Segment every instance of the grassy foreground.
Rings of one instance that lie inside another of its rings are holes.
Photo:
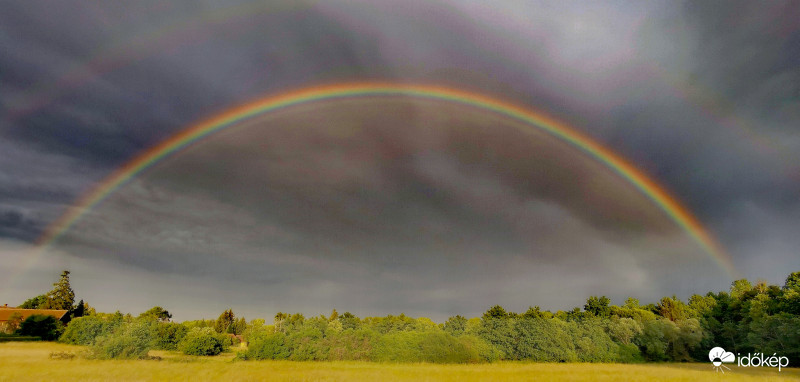
[[[723,374],[714,372],[710,364],[648,364],[644,365],[519,363],[506,362],[490,364],[462,365],[408,364],[387,364],[363,362],[232,361],[233,354],[211,357],[189,357],[170,352],[151,352],[151,355],[161,356],[163,360],[121,361],[102,361],[81,359],[55,360],[48,358],[51,352],[79,352],[83,347],[43,342],[13,343],[0,343],[0,381],[43,380],[59,381],[156,380],[182,381],[227,380],[247,381],[254,380],[287,381],[470,381],[507,380],[627,381],[631,380],[664,381],[748,381],[752,380],[795,381],[800,379],[800,369],[784,369],[780,372],[771,368],[735,368]]]

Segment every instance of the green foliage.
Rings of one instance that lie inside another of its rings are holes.
[[[49,292],[47,294],[45,303],[40,307],[44,309],[73,310],[75,294],[70,285],[69,275],[70,271],[64,270],[61,275],[59,281],[54,284],[54,288]]]
[[[663,317],[673,321],[683,320],[688,317],[687,308],[685,304],[675,296],[671,297],[663,297],[656,306],[656,313]]]
[[[19,328],[15,333],[24,336],[30,336],[39,337],[46,341],[52,341],[58,338],[61,333],[62,328],[60,323],[53,316],[47,315],[31,315],[21,322]]]
[[[477,335],[496,349],[499,353],[501,359],[517,359],[515,355],[516,337],[514,321],[507,318],[495,318],[491,315],[484,314],[480,324],[476,331]],[[497,316],[500,317],[508,317],[506,316]]]
[[[12,334],[18,330],[23,320],[23,316],[18,312],[14,312],[9,318],[5,324],[2,333],[7,334]]]
[[[730,290],[730,294],[732,298],[737,299],[742,299],[746,293],[752,290],[752,284],[748,280],[744,279],[733,281]]]
[[[443,326],[443,330],[448,333],[455,336],[460,336],[466,332],[467,323],[467,319],[459,315],[451,317],[445,322]]]
[[[63,334],[60,336],[59,341],[67,344],[84,345],[90,345],[94,342],[96,338],[109,335],[118,327],[122,324],[122,320],[114,320],[107,317],[94,315],[76,318],[70,321]]]
[[[348,329],[337,332],[330,333],[324,340],[324,346],[328,349],[327,360],[371,360],[372,349],[379,335],[372,330],[363,328],[357,329]]]
[[[509,314],[503,307],[499,305],[495,305],[488,310],[483,314],[483,319],[498,319],[509,318]]]
[[[210,328],[194,328],[187,333],[182,340],[178,343],[177,348],[186,355],[209,356],[219,354],[225,350],[223,335],[221,335]]]
[[[401,362],[461,363],[474,363],[483,360],[475,343],[467,341],[463,342],[457,338],[443,331],[426,332],[408,331],[390,333],[382,336],[377,343],[373,355],[373,359],[378,361]]]
[[[733,282],[730,291],[691,296],[687,303],[674,296],[661,298],[657,304],[641,305],[638,300],[629,297],[623,306],[613,306],[607,297],[590,296],[582,310],[578,308],[553,314],[536,306],[521,314],[510,312],[498,305],[491,307],[479,318],[451,317],[441,325],[425,317],[415,318],[404,315],[360,318],[349,312],[307,317],[301,314],[277,313],[272,326],[261,319],[249,323],[243,318],[237,318],[229,308],[216,320],[187,321],[181,324],[166,322],[172,316],[161,307],[154,307],[135,319],[131,315],[94,313],[86,304],[80,304],[89,315],[78,317],[78,309],[71,311],[76,317],[65,329],[60,342],[90,346],[95,358],[144,358],[150,347],[168,350],[178,349],[187,354],[200,355],[218,354],[239,341],[233,334],[242,334],[249,343],[248,350],[237,355],[241,359],[335,360],[370,360],[392,362],[427,362],[444,363],[489,362],[497,360],[530,360],[544,362],[595,362],[706,361],[708,348],[720,346],[735,353],[775,353],[789,358],[793,367],[800,361],[800,271],[790,274],[782,288],[760,281],[754,285],[744,279]],[[15,338],[54,338],[62,328],[52,316],[33,316],[20,323],[17,332],[29,337],[11,336]],[[39,296],[26,302],[29,307],[49,303],[57,299]],[[56,286],[68,285],[68,271]],[[13,320],[5,326],[15,327]],[[0,336],[0,341],[12,337]]]
[[[605,296],[597,297],[592,295],[587,301],[584,306],[584,310],[589,313],[598,317],[609,317],[610,313],[610,299]]]
[[[216,321],[214,326],[214,330],[218,333],[233,333],[233,325],[235,321],[235,316],[232,310],[228,309],[223,312]]]
[[[505,343],[501,345],[507,359],[528,359],[541,362],[573,362],[579,359],[569,330],[575,329],[574,325],[560,320],[551,320],[540,318],[523,318],[517,322],[515,327],[510,333],[518,333],[518,342],[514,343],[510,337],[506,340],[512,343]]]
[[[379,333],[384,334],[402,331],[414,330],[419,326],[421,326],[419,322],[413,318],[402,314],[398,316],[389,315],[385,317],[368,317],[364,319],[362,323],[363,325],[372,329]],[[429,325],[421,325],[424,326],[431,326]]]
[[[40,295],[35,297],[34,297],[27,300],[17,307],[23,309],[39,309],[44,306],[48,298],[44,295]]]
[[[87,304],[82,300],[79,301],[79,302],[70,313],[71,318],[83,317],[86,313],[86,308]]]
[[[607,331],[611,338],[616,342],[623,345],[631,344],[634,338],[642,333],[642,323],[631,318],[621,318],[618,316],[614,316],[607,322]]]
[[[243,353],[243,359],[264,360],[269,359],[276,360],[288,359],[290,354],[287,342],[286,335],[281,332],[266,334],[262,337],[254,339],[249,345],[247,351]]]
[[[186,326],[177,323],[160,321],[151,324],[151,336],[153,339],[152,345],[154,349],[165,350],[178,350],[178,345],[186,336],[189,330]]]
[[[339,320],[342,325],[343,330],[347,330],[349,329],[354,330],[360,327],[361,323],[358,317],[349,312],[346,312],[338,317]]]
[[[578,360],[582,362],[614,362],[619,360],[619,347],[604,330],[604,322],[598,319],[591,319],[580,322],[574,322],[570,323],[573,329],[569,332],[575,345],[575,350],[578,356]]]
[[[544,318],[548,319],[553,318],[554,314],[549,311],[542,311],[538,305],[534,307],[529,307],[529,309],[520,316],[523,318]]]
[[[165,309],[159,306],[156,306],[140,314],[137,318],[148,318],[160,320],[167,321],[172,318],[172,314]]]
[[[122,324],[114,330],[111,334],[98,337],[90,348],[90,358],[103,359],[143,359],[147,358],[152,342],[150,325],[146,322],[129,323]]]

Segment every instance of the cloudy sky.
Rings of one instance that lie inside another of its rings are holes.
[[[469,0],[276,2],[159,0],[124,4],[30,1],[0,5],[0,302],[14,305],[50,289],[62,269],[70,269],[76,294],[101,310],[137,313],[161,304],[179,319],[212,318],[228,307],[249,318],[272,317],[277,311],[298,311],[309,315],[348,310],[362,316],[406,313],[441,320],[456,314],[476,316],[495,303],[519,312],[534,304],[552,310],[582,306],[589,295],[606,295],[619,304],[629,295],[650,303],[661,297],[727,289],[732,279],[690,236],[629,182],[583,152],[523,122],[476,107],[415,97],[364,97],[310,103],[256,116],[174,154],[132,179],[87,213],[46,250],[34,245],[47,227],[116,169],[165,139],[203,120],[254,100],[316,85],[369,81],[434,85],[473,92],[546,113],[624,157],[682,202],[723,245],[741,276],[782,284],[788,272],[800,270],[800,34],[800,6],[795,2],[491,2]]]

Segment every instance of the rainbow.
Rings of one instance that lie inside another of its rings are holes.
[[[693,214],[659,185],[621,157],[585,135],[540,112],[520,107],[511,103],[472,92],[437,86],[388,83],[346,83],[305,88],[265,98],[237,107],[185,129],[142,153],[119,168],[79,199],[58,219],[49,226],[37,241],[36,250],[41,253],[53,244],[83,216],[124,184],[161,160],[217,132],[254,116],[292,106],[318,101],[345,98],[377,96],[407,96],[445,101],[472,106],[491,112],[514,118],[539,129],[583,151],[628,181],[653,202],[672,220],[683,229],[732,277],[738,274],[729,256]]]

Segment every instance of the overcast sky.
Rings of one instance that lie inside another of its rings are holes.
[[[14,305],[49,290],[62,269],[70,269],[76,295],[103,311],[139,312],[160,304],[182,319],[214,318],[227,307],[248,318],[270,318],[278,311],[298,311],[309,315],[348,310],[362,316],[406,313],[442,321],[451,315],[478,316],[494,303],[519,312],[534,304],[552,310],[582,306],[589,295],[608,295],[618,304],[630,295],[649,303],[666,296],[726,290],[732,280],[690,237],[627,181],[575,148],[514,120],[473,107],[407,97],[356,99],[312,103],[262,115],[200,142],[140,174],[83,217],[43,254],[35,255],[34,241],[80,197],[127,161],[196,122],[256,99],[314,85],[370,80],[437,85],[466,90],[543,111],[617,152],[676,196],[722,244],[743,276],[782,285],[787,274],[800,268],[800,6],[795,2],[643,2],[327,1],[323,2],[159,1],[120,4],[32,1],[0,4],[0,276],[0,302]]]

